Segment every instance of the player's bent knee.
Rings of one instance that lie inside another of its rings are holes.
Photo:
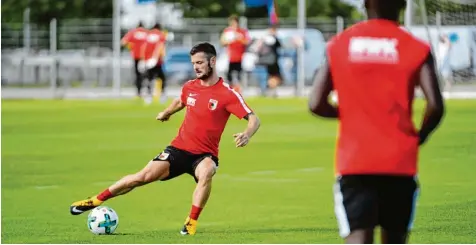
[[[213,177],[216,172],[217,165],[216,164],[211,158],[207,157],[200,162],[196,169],[195,174],[198,179],[199,182],[211,182],[212,177]]]

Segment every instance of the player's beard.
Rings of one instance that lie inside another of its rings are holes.
[[[209,63],[208,67],[208,71],[204,74],[203,74],[200,76],[197,77],[202,80],[206,80],[211,77],[213,73],[213,69],[210,65]]]

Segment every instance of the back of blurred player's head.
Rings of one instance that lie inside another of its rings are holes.
[[[139,21],[137,28],[143,28],[144,26],[142,22],[143,21]]]
[[[192,61],[194,60],[194,56],[196,55],[203,54],[205,57],[206,61],[207,61],[205,65],[208,65],[205,67],[199,67],[201,66],[199,63],[195,69],[198,78],[203,80],[208,78],[212,76],[214,71],[214,65],[215,67],[217,53],[215,47],[211,44],[207,42],[203,42],[197,44],[191,49],[190,54],[192,57]]]
[[[153,29],[161,30],[162,29],[161,24],[157,22],[158,23],[154,24]]]
[[[234,27],[238,27],[239,25],[239,17],[236,15],[232,15],[228,18],[229,24],[230,26]]]
[[[398,21],[402,10],[406,7],[406,0],[365,0],[365,7],[369,18],[378,18],[387,19],[393,21]]]

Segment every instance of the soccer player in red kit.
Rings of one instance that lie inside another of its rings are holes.
[[[139,23],[138,27],[129,31],[126,35],[122,38],[121,43],[123,46],[127,46],[131,51],[132,58],[134,59],[134,63],[135,73],[136,78],[135,82],[137,89],[137,96],[140,97],[141,88],[143,79],[143,77],[138,67],[139,62],[141,59],[141,49],[142,45],[145,41],[148,33],[148,30],[143,27],[142,23]]]
[[[228,54],[229,58],[229,62],[227,78],[228,82],[233,85],[232,86],[235,90],[240,91],[240,87],[239,84],[233,84],[232,76],[233,72],[237,72],[238,77],[241,81],[242,75],[242,61],[246,48],[250,41],[250,38],[247,30],[239,27],[239,21],[238,16],[233,15],[229,19],[229,27],[225,28],[222,34],[221,39],[221,44],[227,47]]]
[[[141,58],[147,63],[153,60],[154,63],[152,67],[149,68],[147,72],[148,86],[148,91],[151,96],[152,94],[152,84],[155,80],[155,85],[158,90],[160,94],[156,96],[160,97],[165,91],[166,83],[166,79],[165,74],[162,67],[164,60],[165,55],[166,33],[162,29],[160,24],[156,23],[152,29],[149,32],[144,43],[143,42],[141,53]]]
[[[318,116],[329,118],[338,118],[340,122],[336,154],[336,170],[337,180],[334,187],[335,209],[341,236],[349,243],[373,243],[375,226],[381,226],[381,243],[406,243],[413,221],[418,185],[416,178],[419,145],[423,144],[440,123],[444,113],[444,105],[435,72],[433,58],[428,44],[417,39],[399,26],[398,21],[401,11],[405,6],[405,0],[366,0],[365,5],[369,20],[356,24],[333,38],[329,43],[327,49],[327,62],[320,70],[316,78],[310,97],[309,106],[311,111]],[[419,86],[424,93],[427,103],[424,117],[420,130],[416,130],[412,121],[412,104],[414,96],[415,86]],[[338,93],[338,107],[329,104],[328,97],[333,89]]]
[[[190,51],[191,59],[197,78],[184,84],[180,98],[175,99],[168,108],[158,114],[156,120],[167,121],[172,115],[185,108],[187,113],[176,137],[168,147],[149,162],[141,171],[124,177],[97,196],[73,203],[70,208],[71,214],[76,215],[92,209],[100,205],[105,201],[116,196],[124,194],[135,188],[158,180],[165,181],[186,173],[193,176],[197,183],[193,196],[193,201],[191,211],[181,232],[184,235],[194,235],[196,231],[197,220],[209,197],[211,191],[212,179],[218,166],[219,143],[224,129],[231,114],[249,121],[244,132],[233,135],[237,147],[243,147],[247,145],[250,139],[256,132],[260,125],[260,121],[246,103],[241,95],[226,84],[221,77],[218,77],[215,68],[217,55],[214,46],[208,43],[201,43],[194,46]]]

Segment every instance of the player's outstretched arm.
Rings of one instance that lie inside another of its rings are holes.
[[[221,45],[223,46],[227,46],[229,43],[226,41],[225,37],[225,33],[224,31],[221,35],[220,40]]]
[[[185,106],[182,102],[180,98],[177,98],[172,101],[172,102],[165,110],[161,112],[157,115],[156,119],[160,121],[167,121],[170,117],[171,116],[177,112],[183,109]]]
[[[338,118],[338,109],[330,104],[328,98],[330,94],[333,89],[332,77],[331,76],[330,68],[327,62],[325,62],[320,69],[314,81],[313,87],[312,87],[309,99],[309,108],[312,113],[319,116],[327,118]]]
[[[419,145],[425,143],[428,137],[437,127],[441,121],[444,114],[444,102],[439,86],[437,76],[435,70],[434,64],[434,60],[430,52],[426,61],[420,70],[419,78],[420,78],[419,84],[425,96],[427,103],[426,105],[424,117],[419,134],[420,140]]]
[[[143,60],[145,59],[145,54],[147,42],[145,42],[141,44],[140,51],[140,59]]]
[[[235,139],[236,147],[243,147],[247,145],[250,139],[258,130],[260,126],[260,119],[252,112],[246,116],[244,117],[248,122],[247,127],[243,133],[239,133],[232,135]]]

